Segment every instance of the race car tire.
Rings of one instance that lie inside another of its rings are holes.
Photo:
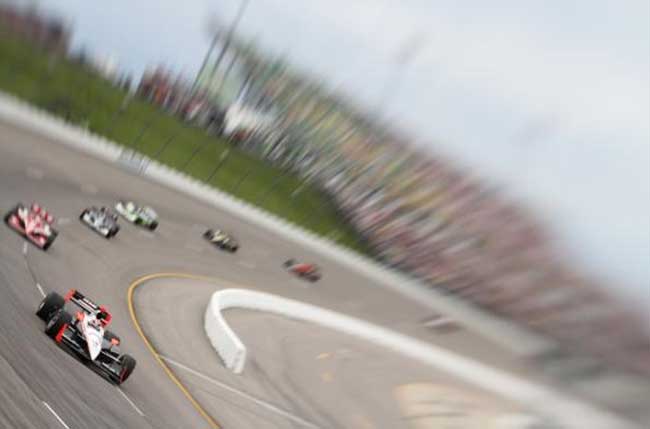
[[[41,320],[45,321],[49,320],[50,316],[64,307],[65,303],[65,300],[62,296],[55,292],[50,292],[43,299],[39,305],[36,314]]]
[[[129,378],[136,366],[136,361],[131,355],[125,354],[119,359],[120,365],[120,373],[119,377],[116,381],[118,385],[123,383]]]
[[[54,231],[53,230],[45,243],[42,248],[44,251],[48,250],[58,235],[58,232]]]
[[[21,206],[22,205],[17,205],[9,211],[4,217],[4,221],[8,226],[9,224],[9,220],[11,217],[11,216],[15,214]]]
[[[286,261],[285,261],[283,265],[285,266],[283,267],[289,267],[295,263],[295,260],[294,259],[290,259]]]
[[[44,330],[45,334],[51,338],[56,340],[66,326],[70,325],[73,319],[71,314],[64,310],[59,310],[48,320],[46,326]]]
[[[119,232],[120,228],[119,226],[116,226],[110,230],[108,236],[107,234],[107,238],[111,238],[115,236]]]
[[[79,217],[80,221],[82,221],[83,223],[87,223],[86,222],[84,218],[85,216],[88,212],[88,210],[86,209],[84,210],[83,210]]]
[[[148,229],[152,231],[156,230],[157,226],[158,226],[158,222],[151,222],[153,223],[149,224]]]
[[[209,229],[208,230],[204,232],[203,237],[207,239],[210,239],[213,235],[213,230]]]

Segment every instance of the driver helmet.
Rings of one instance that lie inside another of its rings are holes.
[[[99,315],[95,316],[97,317],[89,317],[88,319],[88,323],[92,326],[98,328],[102,326],[102,323],[99,317]]]
[[[99,310],[97,314],[97,318],[100,319],[105,319],[108,313],[107,309],[105,306],[101,305],[99,306]]]

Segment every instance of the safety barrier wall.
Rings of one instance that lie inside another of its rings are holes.
[[[205,312],[204,327],[207,335],[211,343],[223,361],[225,366],[236,374],[242,374],[246,360],[247,350],[241,341],[231,329],[224,319],[221,313],[222,308],[220,306],[225,304],[225,303],[213,297]]]
[[[544,417],[562,424],[557,426],[551,424],[547,427],[559,427],[577,429],[626,429],[636,427],[609,413],[543,386],[532,383],[449,351],[358,319],[308,304],[256,291],[241,289],[222,289],[213,294],[206,309],[205,318],[206,332],[215,349],[229,369],[238,374],[243,372],[248,350],[222,316],[224,310],[237,308],[267,312],[298,320],[309,322],[369,341],[432,367],[486,391],[523,405],[530,411],[541,413]]]
[[[386,269],[375,262],[354,252],[339,246],[257,207],[208,186],[186,175],[73,125],[6,94],[0,92],[0,118],[97,157],[116,164],[131,172],[145,177],[202,201],[235,214],[240,218],[273,231],[301,246],[305,246],[338,263],[362,274],[375,282],[429,307],[432,311],[446,316],[522,356],[533,356],[553,348],[553,343],[513,324],[434,290],[397,272]]]

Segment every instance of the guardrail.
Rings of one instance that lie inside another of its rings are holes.
[[[118,144],[84,130],[7,94],[0,92],[0,118],[101,159],[114,163],[129,172],[142,176],[219,208],[227,210],[245,220],[280,234],[298,245],[307,247],[338,263],[362,274],[377,284],[393,290],[426,306],[437,314],[443,314],[520,356],[536,356],[554,348],[554,343],[549,340],[452,297],[443,294],[399,273],[392,271],[365,257],[329,241],[257,207],[218,190],[146,157],[128,150]]]
[[[228,368],[239,375],[243,372],[248,352],[244,344],[223,318],[222,311],[237,308],[267,312],[312,323],[372,342],[451,375],[472,385],[540,412],[552,421],[561,423],[560,427],[580,429],[615,429],[630,428],[634,426],[609,413],[541,385],[532,383],[447,350],[364,321],[312,305],[262,292],[242,289],[223,289],[214,293],[207,306],[204,319],[206,333],[211,343]],[[549,423],[549,427],[557,427]]]

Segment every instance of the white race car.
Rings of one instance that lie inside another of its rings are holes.
[[[114,236],[119,232],[120,228],[117,222],[117,215],[108,208],[104,207],[99,208],[95,207],[87,208],[80,214],[80,221],[101,235],[106,238],[110,238]]]

